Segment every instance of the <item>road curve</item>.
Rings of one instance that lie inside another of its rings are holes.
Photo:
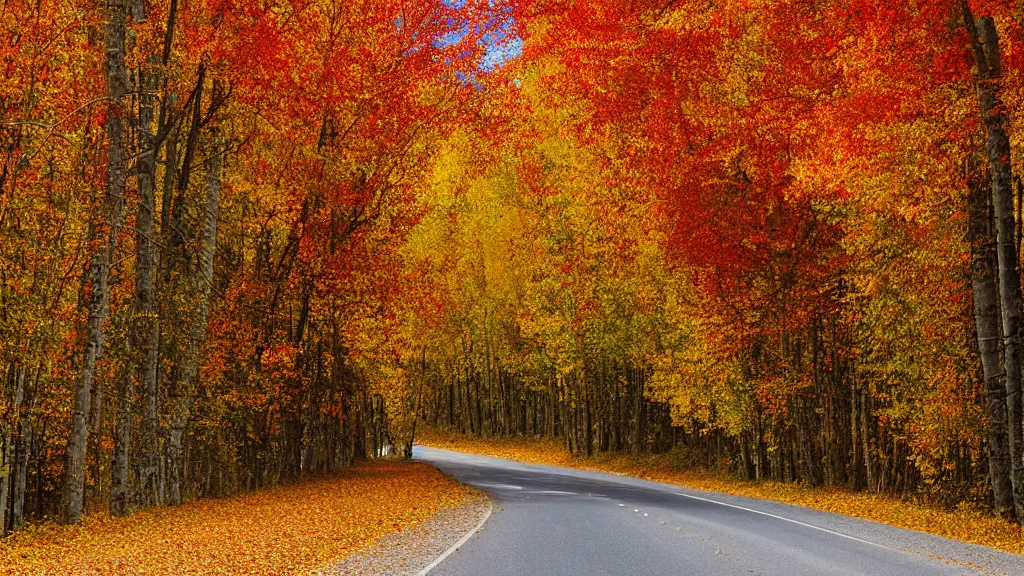
[[[593,576],[858,575],[899,576],[999,574],[1024,575],[1024,557],[921,533],[829,513],[767,501],[696,491],[616,475],[529,464],[416,446],[413,457],[433,465],[461,481],[484,489],[496,502],[496,510],[484,527],[467,543],[430,572],[430,576]]]

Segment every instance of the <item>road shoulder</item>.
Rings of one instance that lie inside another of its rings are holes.
[[[325,576],[374,576],[378,575],[399,576],[424,576],[439,560],[465,543],[481,528],[491,513],[492,505],[490,498],[482,492],[474,491],[460,504],[442,509],[418,524],[383,537],[371,545],[346,557],[340,562],[321,572]]]

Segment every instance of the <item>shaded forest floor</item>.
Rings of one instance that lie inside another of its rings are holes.
[[[768,481],[753,482],[700,470],[681,469],[673,464],[669,454],[636,456],[620,454],[601,453],[589,458],[571,456],[562,442],[538,438],[480,438],[437,429],[424,429],[416,438],[417,443],[426,446],[532,463],[619,474],[701,490],[775,501],[855,517],[971,543],[988,546],[1011,553],[1024,554],[1024,536],[1020,526],[992,516],[989,512],[965,507],[952,511],[926,506],[887,495],[865,493],[839,488],[813,488],[797,484]]]
[[[0,573],[7,575],[114,575],[257,574],[262,575],[311,574],[390,533],[413,527],[443,509],[463,504],[471,495],[469,489],[427,465],[389,461],[366,462],[331,477],[234,497],[191,502],[181,506],[145,509],[124,519],[92,514],[79,526],[38,525],[0,541]]]

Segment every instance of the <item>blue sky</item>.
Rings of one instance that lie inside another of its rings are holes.
[[[507,9],[500,6],[493,0],[489,3],[494,10],[492,17],[482,25],[486,29],[478,43],[485,48],[486,52],[480,64],[480,70],[484,72],[492,71],[508,61],[521,55],[523,43],[521,38],[516,35],[514,29],[515,22],[509,14]],[[449,24],[452,29],[441,41],[443,46],[452,46],[457,45],[469,34],[470,30],[467,25],[461,24],[454,19],[450,19]],[[465,7],[466,0],[443,0],[447,6],[458,9]]]

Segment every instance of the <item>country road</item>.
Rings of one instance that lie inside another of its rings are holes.
[[[414,458],[431,464],[461,481],[485,490],[495,502],[495,511],[480,531],[430,572],[431,576],[593,576],[858,575],[900,576],[984,574],[1024,574],[1024,557],[834,514],[772,502],[689,490],[678,487],[608,474],[527,464],[416,446]]]

